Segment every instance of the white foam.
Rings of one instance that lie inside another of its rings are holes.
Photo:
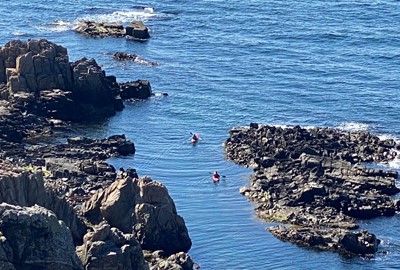
[[[27,34],[23,32],[16,31],[16,32],[11,33],[15,36],[24,36]]]
[[[400,140],[399,138],[394,136],[395,135],[387,134],[382,134],[378,135],[378,138],[381,140],[386,140],[393,139],[397,144],[398,142],[399,144]]]
[[[347,123],[343,123],[338,126],[338,129],[345,131],[366,131],[369,129],[369,125],[365,123],[355,122],[345,122]]]
[[[146,8],[142,10],[122,11],[116,11],[109,14],[100,14],[88,15],[78,18],[77,22],[78,21],[86,20],[100,22],[104,23],[117,22],[124,23],[133,21],[137,20],[144,21],[148,20],[149,18],[156,17],[160,16],[160,14],[154,13],[154,9],[152,8]]]
[[[66,22],[61,20],[58,20],[51,24],[50,23],[50,28],[55,31],[60,32],[70,30],[75,26],[75,24],[70,22]]]
[[[62,20],[58,20],[43,26],[38,26],[37,29],[40,30],[45,31],[62,32],[67,31],[73,29],[76,25],[75,23],[63,21]]]
[[[388,166],[393,169],[397,169],[396,170],[400,169],[400,157],[399,159],[400,151],[398,150],[391,150],[391,151],[396,153],[397,154],[395,159],[392,160],[388,162]]]

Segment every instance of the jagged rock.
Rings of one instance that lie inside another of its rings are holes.
[[[76,214],[71,206],[64,200],[60,198],[50,190],[46,190],[44,186],[43,176],[42,172],[38,171],[33,173],[6,162],[2,162],[0,168],[0,202],[23,206],[31,206],[36,204],[51,210],[57,215],[58,219],[63,220],[69,228],[76,243],[79,243],[82,239],[82,237],[86,230],[86,227]]]
[[[102,219],[106,220],[110,225],[119,229],[125,233],[133,233],[141,245],[143,249],[154,250],[162,250],[167,254],[172,254],[180,251],[187,252],[191,246],[191,242],[183,219],[177,214],[175,206],[166,189],[163,185],[146,178],[137,179],[127,178],[114,183],[109,187],[93,195],[91,199],[83,204],[82,208],[82,212],[85,217],[95,224],[101,222]]]
[[[0,68],[1,77],[0,75],[1,82],[8,83],[8,87],[11,93],[16,93],[21,91],[37,93],[42,90],[57,88],[71,90],[72,83],[67,50],[61,46],[55,44],[44,39],[39,40],[29,40],[28,42],[14,41],[7,43],[4,47],[0,48],[0,63],[4,63],[5,70]]]
[[[109,270],[113,269],[118,270],[147,270],[150,268],[144,259],[143,252],[139,244],[132,234],[125,234],[116,228],[111,228],[105,221],[97,226],[94,227],[94,231],[87,233],[84,237],[84,244],[76,249],[86,270]]]
[[[2,269],[49,269],[73,270],[84,269],[75,252],[75,248],[73,244],[70,232],[64,223],[58,220],[54,213],[46,209],[36,205],[29,207],[24,207],[1,203],[0,206],[0,239],[1,243],[0,254],[0,258]]]
[[[105,73],[94,59],[89,59],[83,58],[71,64],[73,80],[73,92],[75,100],[79,101],[81,107],[80,111],[84,112],[88,115],[111,115],[115,114],[116,109],[114,98],[114,93],[118,87],[118,85],[109,80],[105,75]]]

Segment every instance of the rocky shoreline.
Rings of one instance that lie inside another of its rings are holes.
[[[348,256],[360,255],[369,256],[378,250],[379,240],[375,235],[364,230],[358,230],[357,219],[369,219],[384,216],[393,216],[399,209],[399,202],[391,197],[400,191],[396,186],[397,171],[384,170],[367,166],[366,164],[391,161],[396,158],[399,147],[393,139],[383,140],[365,131],[349,132],[328,128],[316,128],[306,129],[299,126],[284,128],[253,123],[248,127],[233,128],[230,132],[230,136],[225,143],[225,156],[236,163],[254,168],[250,187],[243,187],[240,192],[258,205],[255,210],[259,217],[268,221],[282,224],[268,229],[277,238],[297,244],[322,250],[332,250]]]
[[[177,213],[174,203],[165,186],[147,177],[140,178],[132,168],[116,169],[105,161],[111,157],[135,154],[135,145],[122,134],[102,139],[95,139],[82,137],[70,138],[64,143],[57,143],[54,139],[68,129],[70,121],[81,121],[111,116],[123,108],[123,100],[144,99],[152,96],[150,82],[141,80],[117,84],[116,78],[105,73],[94,59],[83,59],[69,63],[67,49],[46,40],[12,41],[0,48],[0,227],[2,244],[0,250],[0,269],[191,269],[199,267],[187,254],[192,244],[183,218]]]

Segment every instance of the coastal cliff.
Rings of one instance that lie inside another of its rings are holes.
[[[54,137],[69,128],[69,121],[80,121],[113,115],[118,110],[123,110],[122,99],[144,99],[151,95],[150,83],[142,80],[118,84],[114,76],[107,76],[94,59],[82,59],[70,64],[66,48],[43,39],[42,40],[12,41],[0,48],[0,215],[2,241],[1,264],[6,269],[147,269],[151,266],[160,269],[192,269],[195,264],[187,253],[192,244],[183,218],[178,215],[174,203],[165,186],[148,178],[139,178],[133,167],[117,170],[105,160],[111,157],[133,155],[136,150],[134,144],[123,135],[115,135],[102,139],[80,137],[68,138],[66,143],[55,142]],[[128,220],[124,223],[116,222],[121,218]],[[135,198],[130,204],[126,204],[130,197]],[[133,187],[127,191],[126,186]]]

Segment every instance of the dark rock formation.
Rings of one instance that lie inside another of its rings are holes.
[[[78,121],[88,117],[110,115],[123,107],[120,95],[122,91],[114,76],[106,76],[94,60],[83,59],[69,64],[66,49],[45,40],[27,42],[15,41],[0,49],[0,99],[0,139],[0,201],[21,206],[10,206],[13,212],[0,210],[0,231],[2,235],[2,243],[0,253],[0,269],[82,269],[82,265],[70,251],[72,241],[81,246],[78,250],[86,269],[149,269],[143,258],[143,248],[162,249],[162,254],[152,253],[150,261],[153,269],[168,269],[160,264],[166,261],[177,269],[188,267],[193,263],[189,256],[180,252],[189,250],[191,243],[183,219],[177,215],[175,207],[164,186],[149,180],[139,180],[135,170],[122,168],[118,171],[105,160],[111,157],[135,154],[135,145],[123,135],[114,135],[105,139],[69,138],[67,143],[60,143],[53,139],[55,135],[64,131],[69,125],[62,120]],[[96,228],[80,215],[82,203],[89,200],[99,190],[103,193],[119,179],[134,179],[133,204],[120,208],[129,211],[122,214],[113,204],[124,206],[124,201],[131,202],[129,198],[122,196],[122,201],[108,197],[99,208],[112,226],[106,225]],[[124,95],[131,99],[148,97],[151,93],[150,83],[145,80],[124,84]],[[45,207],[55,214],[44,213],[41,209],[39,214],[26,213],[26,207]],[[120,226],[128,230],[122,232],[112,224]],[[63,220],[57,227],[54,220]],[[116,216],[129,223],[117,221]],[[83,237],[88,229],[92,232]]]
[[[115,227],[125,233],[133,233],[143,249],[150,250],[163,250],[164,254],[168,255],[182,251],[187,252],[191,246],[191,242],[184,221],[177,213],[174,203],[168,194],[167,190],[162,184],[155,182],[148,178],[134,179],[129,177],[114,183],[108,188],[93,195],[91,199],[83,204],[82,209],[83,215],[90,221],[95,224],[99,223],[104,219],[113,227]]]
[[[143,80],[139,80],[134,82],[121,83],[120,86],[120,91],[119,93],[122,99],[144,99],[149,98],[152,94],[151,86],[149,81]]]
[[[131,39],[139,41],[145,41],[150,38],[148,27],[144,25],[144,23],[140,21],[133,21],[131,24],[126,27],[126,37],[129,39]]]
[[[251,187],[241,189],[241,193],[258,203],[256,211],[259,216],[268,220],[300,226],[301,229],[291,229],[290,234],[281,230],[272,230],[277,237],[282,238],[286,234],[285,240],[297,243],[296,237],[300,238],[303,245],[307,243],[303,239],[309,239],[309,245],[316,247],[322,246],[312,244],[315,235],[320,235],[327,230],[319,229],[325,227],[341,229],[352,229],[357,228],[355,219],[360,218],[364,219],[394,215],[397,208],[395,203],[390,196],[396,194],[400,190],[394,185],[398,175],[396,171],[386,171],[379,169],[368,168],[361,164],[367,162],[383,162],[391,160],[397,155],[391,149],[396,146],[394,140],[381,140],[367,132],[344,132],[339,130],[323,128],[304,129],[298,126],[291,128],[284,128],[251,124],[249,128],[235,128],[230,131],[231,136],[225,143],[226,156],[237,163],[253,167],[255,172],[251,179]],[[349,252],[364,254],[374,250],[366,247],[355,249],[345,249]],[[341,237],[334,237],[336,248],[331,248],[338,251]],[[349,231],[345,235],[351,235]]]
[[[0,259],[0,269],[37,269],[50,270],[54,269],[69,270],[79,270],[84,268],[76,254],[71,235],[66,225],[56,217],[53,213],[46,209],[38,206],[26,207],[16,206],[0,203],[0,230],[1,236]]]
[[[125,37],[128,39],[139,41],[145,41],[150,38],[149,31],[148,27],[144,25],[144,23],[140,21],[135,21],[130,24],[124,28],[123,24],[117,23],[103,23],[91,21],[81,21],[75,29],[76,32],[87,36],[95,38],[114,37]]]
[[[379,241],[374,234],[369,233],[365,231],[356,232],[356,233],[346,230],[326,228],[297,227],[295,226],[289,227],[281,226],[269,227],[269,231],[276,237],[284,241],[289,241],[301,246],[311,247],[323,250],[334,250],[346,256],[352,256],[355,254],[372,254],[376,253],[378,249]]]
[[[140,58],[138,55],[135,55],[122,52],[117,52],[113,54],[114,59],[120,61],[132,61],[143,65],[150,66],[158,66],[159,64],[155,62],[150,62]]]
[[[83,58],[70,64],[66,48],[46,40],[40,40],[30,40],[26,42],[16,40],[7,43],[4,47],[0,47],[0,97],[8,101],[15,107],[24,112],[44,117],[53,118],[69,121],[79,121],[96,117],[111,116],[124,107],[119,92],[133,92],[134,83],[128,83],[121,89],[114,76],[107,76],[94,59]],[[134,98],[148,98],[151,91],[149,82],[144,81],[146,86],[136,85],[140,89]],[[128,91],[126,85],[132,85]]]
[[[96,37],[100,38],[107,37],[124,37],[125,35],[125,30],[122,24],[116,23],[99,23],[92,21],[82,21],[78,23],[80,24],[75,28],[75,31],[81,34],[91,37]]]
[[[144,259],[143,251],[135,238],[132,234],[125,234],[116,228],[112,228],[106,223],[102,223],[99,225],[94,227],[94,231],[87,233],[84,237],[84,245],[76,249],[84,265],[86,270],[116,269],[133,270],[148,270],[149,268],[148,264]]]

